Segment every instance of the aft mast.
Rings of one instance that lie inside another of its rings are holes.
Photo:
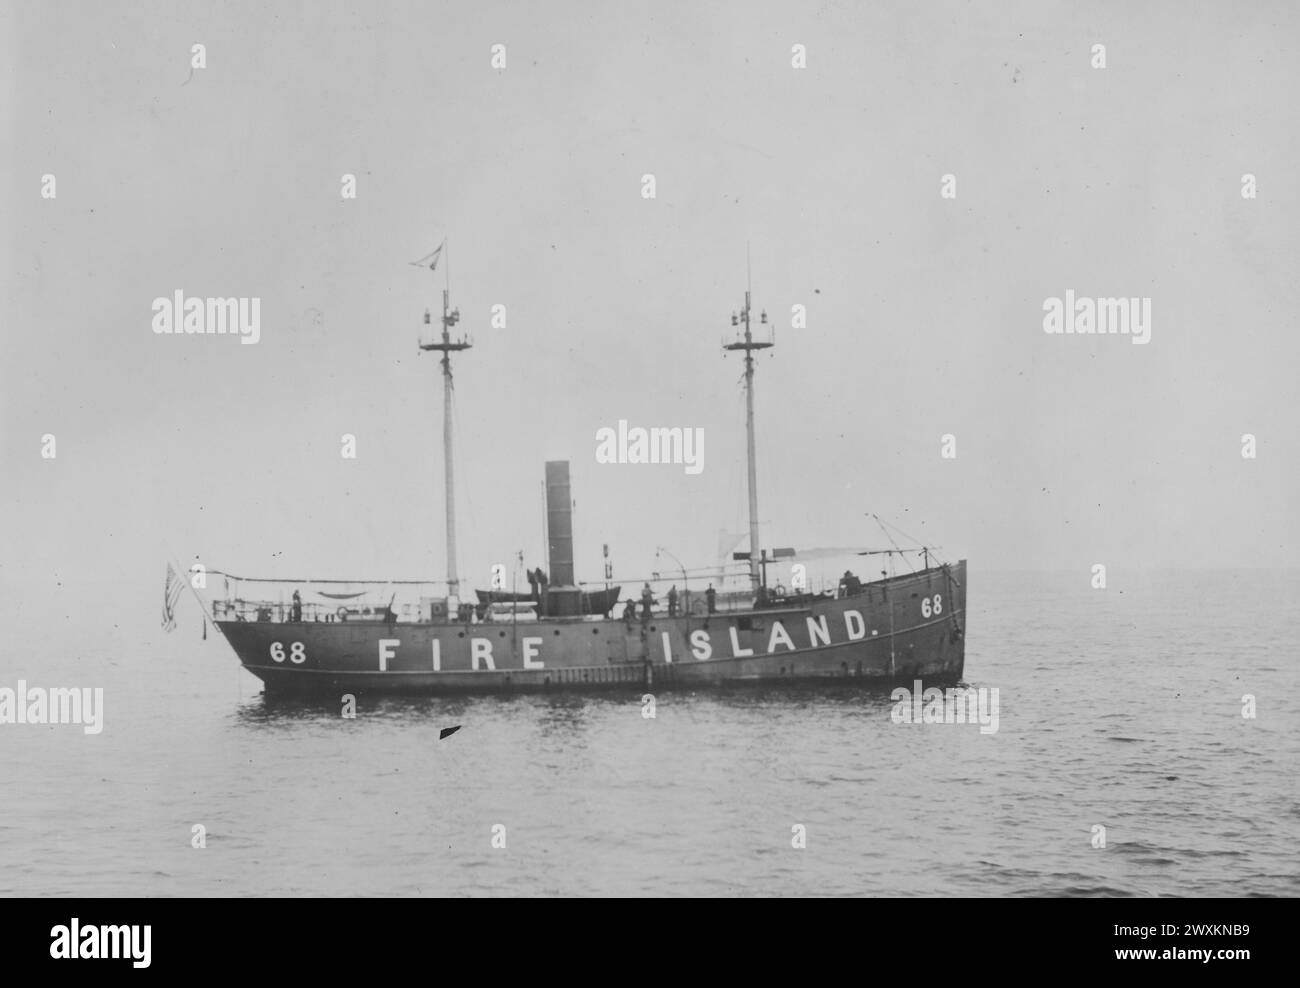
[[[764,602],[765,590],[760,574],[760,548],[758,522],[754,412],[754,366],[753,351],[771,348],[775,343],[754,340],[751,331],[751,287],[749,283],[748,260],[747,255],[747,284],[744,306],[739,314],[732,313],[731,322],[733,328],[743,324],[744,330],[743,337],[729,344],[724,344],[724,350],[745,352],[745,373],[749,531],[749,566],[752,587],[760,605]],[[760,316],[760,325],[767,325],[767,315],[764,310]]]
[[[448,596],[447,601],[447,615],[449,620],[455,621],[459,604],[459,585],[456,548],[452,406],[453,378],[451,367],[451,353],[470,349],[473,344],[466,339],[452,340],[450,331],[460,320],[459,310],[451,308],[449,298],[449,261],[445,268],[445,286],[443,291],[442,338],[427,342],[421,340],[418,345],[422,351],[439,351],[443,354],[441,362],[444,387],[444,427],[443,432],[445,472],[446,538]],[[438,256],[446,247],[446,241],[434,255],[431,270],[437,267]],[[424,321],[428,326],[431,321],[430,312],[426,309]]]

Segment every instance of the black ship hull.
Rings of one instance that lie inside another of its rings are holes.
[[[740,684],[881,684],[918,680],[941,685],[959,682],[964,671],[966,566],[964,561],[867,584],[854,596],[815,600],[796,606],[708,615],[652,616],[647,620],[571,618],[475,623],[390,622],[217,622],[246,668],[265,682],[268,691],[282,694],[411,693],[427,694],[599,689],[688,688]]]

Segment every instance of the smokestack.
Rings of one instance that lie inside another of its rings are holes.
[[[549,461],[545,463],[549,580],[551,586],[575,586],[574,561],[572,531],[572,506],[569,467],[569,461]]]

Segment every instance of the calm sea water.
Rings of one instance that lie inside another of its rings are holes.
[[[973,725],[895,725],[888,694],[857,690],[658,693],[654,720],[642,717],[640,695],[362,701],[357,720],[342,719],[337,707],[269,704],[217,634],[201,642],[196,609],[187,603],[180,630],[166,637],[141,622],[158,608],[152,593],[131,617],[93,610],[91,593],[32,599],[6,622],[10,640],[0,658],[0,685],[103,686],[106,729],[96,737],[70,726],[0,725],[0,895],[223,895],[1295,895],[1300,894],[1300,731],[1295,623],[1300,573],[1145,574],[1094,592],[1086,575],[986,574],[970,570],[967,684],[1000,689],[1000,730],[985,736]],[[190,847],[195,824],[206,827],[207,847]],[[1241,716],[1246,693],[1256,696],[1257,718]],[[806,827],[806,848],[791,847],[794,825]],[[1094,824],[1106,827],[1106,848],[1092,847]],[[491,847],[494,825],[505,827],[505,849]],[[438,729],[455,725],[462,730],[440,742]]]

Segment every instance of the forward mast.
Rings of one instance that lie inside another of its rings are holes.
[[[443,427],[446,530],[447,582],[447,615],[450,620],[455,620],[459,607],[459,582],[457,564],[455,512],[452,397],[454,385],[451,364],[452,353],[470,349],[473,344],[466,338],[452,339],[451,330],[460,320],[460,310],[451,308],[449,297],[449,259],[444,268],[446,280],[442,295],[443,303],[441,338],[430,341],[420,340],[418,346],[423,351],[437,351],[442,353],[441,363],[444,388],[444,418]],[[424,325],[431,325],[431,314],[427,308],[424,315]]]

